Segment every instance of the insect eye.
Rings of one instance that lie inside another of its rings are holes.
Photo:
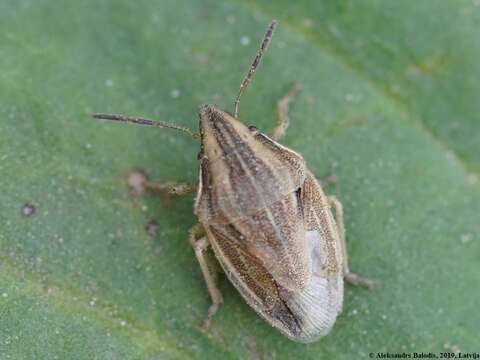
[[[248,125],[248,130],[249,128],[250,132],[255,133],[255,134],[259,132],[258,128],[252,125],[250,125],[249,127]]]

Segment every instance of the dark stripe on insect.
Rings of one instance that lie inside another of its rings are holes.
[[[274,178],[278,181],[279,180],[275,175],[272,169],[265,162],[255,155],[255,154],[252,150],[238,134],[238,133],[231,128],[230,124],[222,123],[223,130],[229,136],[231,140],[236,146],[230,153],[237,151],[237,154],[246,160],[247,163],[255,160],[256,167],[263,169],[266,173],[267,172],[269,177]],[[242,153],[237,150],[241,147]],[[239,160],[238,161],[238,165],[242,166]]]
[[[301,333],[302,325],[295,315],[286,302],[283,298],[281,294],[283,294],[287,291],[282,287],[274,280],[275,287],[276,286],[280,301],[284,308],[287,312],[287,314],[279,314],[282,316],[273,316],[276,318],[282,323],[296,335],[298,335]]]
[[[217,141],[217,143],[220,148],[222,153],[221,160],[228,163],[225,170],[229,171],[230,179],[233,183],[240,175],[239,170],[243,170],[241,162],[236,156],[227,156],[230,154],[234,153],[237,149],[230,144],[229,140],[226,136],[227,129],[222,122],[212,121],[212,127],[215,133],[214,136]]]

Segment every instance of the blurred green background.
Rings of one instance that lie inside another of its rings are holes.
[[[0,359],[367,359],[370,352],[480,351],[479,285],[480,265],[480,114],[480,0],[328,1],[92,1],[17,0],[0,2]],[[132,168],[144,168],[154,180],[194,181],[197,176],[197,142],[170,130],[93,121],[88,115],[93,112],[112,112],[149,116],[197,128],[197,106],[211,101],[230,111],[241,80],[254,55],[267,24],[274,17],[280,22],[269,51],[242,101],[239,117],[267,132],[275,126],[274,105],[295,80],[305,88],[291,109],[291,127],[283,143],[303,154],[311,170],[320,178],[334,173],[339,181],[326,189],[344,202],[351,269],[377,281],[374,292],[346,285],[344,310],[330,335],[307,346],[289,341],[255,315],[223,276],[219,283],[226,299],[209,334],[199,328],[210,301],[186,233],[195,222],[192,196],[168,202],[148,195],[136,200],[128,194],[124,177]],[[159,224],[158,234],[150,237],[143,228],[151,218]],[[37,210],[30,218],[20,215],[23,204],[32,203]]]

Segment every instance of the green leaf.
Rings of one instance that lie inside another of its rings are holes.
[[[354,359],[381,352],[478,351],[479,336],[480,206],[480,100],[480,70],[479,1],[469,1],[227,1],[83,1],[21,0],[0,3],[0,293],[0,354],[2,359],[178,359],[197,358]],[[257,316],[223,276],[219,281],[225,300],[210,334],[199,329],[209,304],[208,293],[186,235],[195,222],[192,197],[168,200],[146,195],[136,200],[127,191],[125,177],[134,168],[144,169],[153,180],[196,181],[198,142],[169,130],[94,121],[88,116],[93,112],[116,112],[174,121],[196,129],[198,105],[211,102],[231,111],[234,97],[270,19],[278,18],[279,26],[271,46],[241,104],[239,117],[267,132],[275,125],[274,106],[294,80],[305,88],[290,110],[291,126],[283,143],[303,154],[311,170],[319,177],[335,174],[339,182],[326,188],[344,203],[351,270],[376,280],[377,287],[372,292],[346,285],[344,310],[329,336],[307,346],[289,341]],[[153,218],[159,225],[158,233],[152,237],[143,228]],[[22,216],[22,207],[29,202],[37,210],[30,216]]]

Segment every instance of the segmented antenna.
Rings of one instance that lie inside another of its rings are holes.
[[[199,134],[195,133],[194,131],[189,128],[178,125],[174,123],[159,121],[138,117],[133,117],[117,114],[106,114],[101,113],[97,114],[93,114],[92,116],[97,119],[106,120],[111,120],[124,122],[128,122],[137,124],[144,125],[156,126],[162,128],[169,128],[177,130],[185,133],[196,139],[200,138]]]
[[[263,56],[267,49],[273,35],[274,30],[277,24],[276,20],[272,20],[265,34],[260,47],[252,64],[250,67],[248,72],[241,83],[239,92],[235,100],[235,104],[234,117],[238,119],[238,110],[240,99],[250,82],[257,68],[260,63]]]

